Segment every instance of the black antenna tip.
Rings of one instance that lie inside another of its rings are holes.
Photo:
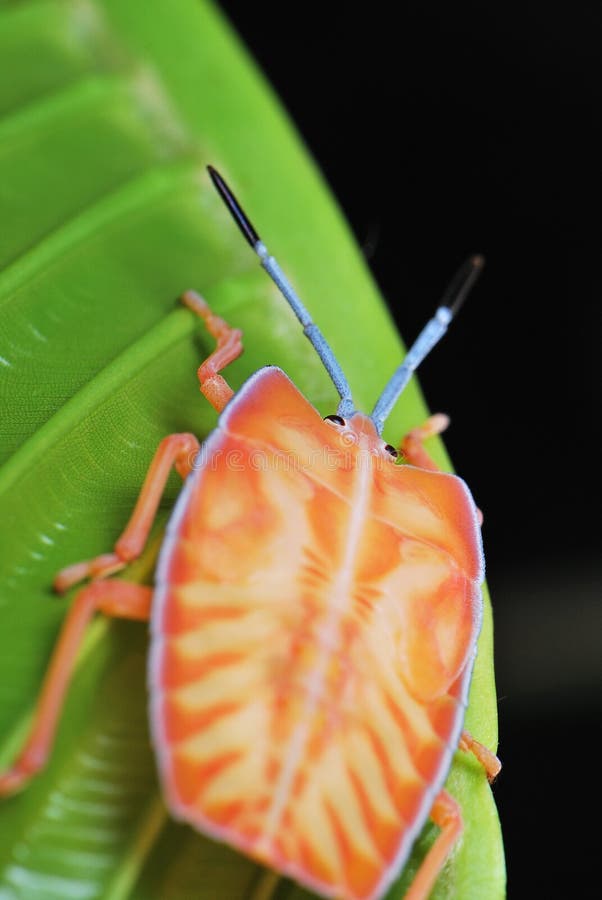
[[[212,181],[215,187],[237,224],[244,237],[253,249],[260,240],[259,236],[252,224],[242,209],[235,196],[223,178],[219,173],[212,165],[208,165],[207,168]]]
[[[457,314],[480,275],[485,265],[485,260],[482,255],[477,254],[470,257],[458,270],[450,282],[445,292],[440,305],[448,308],[453,316]]]

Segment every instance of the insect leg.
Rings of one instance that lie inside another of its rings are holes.
[[[432,471],[441,471],[425,449],[423,443],[427,439],[443,432],[449,425],[449,416],[439,413],[429,417],[423,425],[413,429],[406,435],[401,444],[401,450],[407,461],[412,465]],[[483,513],[477,508],[479,524],[483,524]]]
[[[440,827],[441,831],[423,861],[406,895],[404,900],[426,900],[430,893],[445,863],[450,852],[463,830],[463,824],[460,809],[457,802],[443,789],[437,797],[430,814],[434,823]]]
[[[152,588],[118,580],[99,580],[87,585],[77,594],[64,623],[44,679],[30,733],[18,757],[10,769],[0,774],[0,796],[11,794],[21,789],[47,762],[63,701],[72,673],[78,650],[87,627],[95,612],[101,611],[110,616],[148,621],[152,597]]]
[[[478,741],[473,738],[467,731],[463,731],[458,745],[461,750],[472,753],[482,765],[485,770],[488,780],[491,784],[495,779],[501,770],[501,764],[499,758]]]
[[[222,411],[234,393],[223,377],[218,373],[226,366],[240,356],[243,351],[241,330],[232,328],[225,321],[214,314],[204,299],[194,291],[186,291],[182,297],[182,302],[203,319],[207,329],[212,336],[216,338],[217,344],[216,348],[198,369],[198,375],[201,391],[218,412]]]
[[[174,466],[182,478],[186,478],[193,468],[195,458],[200,446],[193,434],[182,433],[170,435],[160,443],[149,469],[138,499],[128,524],[114,546],[114,552],[98,556],[91,560],[79,562],[67,567],[59,572],[54,581],[56,591],[63,592],[78,582],[88,577],[97,578],[118,572],[141,554],[157,511],[163,490],[171,470]]]
[[[449,417],[441,413],[430,416],[423,425],[413,429],[406,435],[401,444],[402,453],[410,464],[425,469],[433,471],[441,471],[424,448],[423,442],[429,438],[443,432],[449,425]]]

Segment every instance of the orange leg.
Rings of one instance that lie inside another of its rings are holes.
[[[423,425],[411,430],[402,441],[401,448],[402,453],[410,464],[431,471],[441,471],[424,448],[423,442],[429,438],[441,433],[448,427],[450,419],[446,414],[438,413],[429,417]],[[483,524],[483,513],[477,508],[479,524]]]
[[[460,809],[457,802],[443,789],[437,797],[431,811],[431,819],[442,829],[423,861],[406,895],[405,900],[426,900],[430,893],[452,849],[462,832],[463,826]]]
[[[160,444],[152,462],[130,521],[116,543],[113,552],[74,564],[60,571],[53,582],[56,591],[63,592],[85,578],[99,578],[116,573],[140,555],[144,547],[172,465],[184,479],[190,473],[199,445],[194,435],[184,433],[167,436]],[[202,318],[210,334],[216,338],[217,344],[216,349],[199,368],[198,373],[201,390],[215,408],[220,412],[233,395],[233,391],[218,373],[223,368],[239,356],[242,351],[242,331],[232,328],[223,320],[212,313],[205,300],[193,291],[187,291],[181,299],[188,307]]]
[[[24,787],[33,775],[44,767],[50,751],[63,701],[72,673],[78,650],[88,624],[96,611],[101,611],[110,616],[148,621],[152,597],[152,588],[117,580],[106,581],[100,580],[87,585],[77,595],[65,620],[41,689],[31,731],[18,757],[10,769],[0,774],[0,796],[12,794]]]
[[[202,364],[198,370],[198,375],[201,391],[218,412],[222,411],[234,393],[223,377],[218,373],[225,367],[240,356],[242,352],[242,332],[229,326],[224,320],[213,314],[207,303],[200,295],[193,291],[186,291],[182,297],[182,302],[203,319],[207,329],[212,336],[216,338],[217,345],[215,350]]]
[[[493,782],[501,770],[501,763],[497,756],[490,751],[482,744],[473,738],[467,731],[463,731],[459,743],[459,749],[468,752],[472,752],[484,768],[489,782]]]
[[[88,577],[97,578],[112,574],[122,569],[141,554],[145,544],[158,508],[161,496],[173,465],[184,479],[191,471],[200,445],[192,434],[171,434],[161,442],[152,461],[135,507],[127,526],[115,544],[113,553],[100,555],[90,560],[73,564],[60,571],[55,578],[54,586],[57,591],[63,592],[78,582]]]
[[[449,426],[449,417],[441,413],[430,416],[422,426],[412,429],[404,438],[401,445],[401,450],[404,456],[411,465],[432,471],[441,471],[424,448],[423,442],[429,438],[443,432]]]
[[[460,809],[457,803],[444,789],[437,797],[430,814],[432,821],[442,829],[440,833],[424,859],[410,888],[404,900],[426,900],[430,893],[446,861],[448,856],[463,830],[463,826]],[[501,771],[501,763],[497,757],[467,732],[463,730],[458,747],[466,752],[472,752],[483,766],[490,784]]]

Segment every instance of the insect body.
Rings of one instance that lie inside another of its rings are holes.
[[[461,729],[481,615],[482,556],[477,510],[462,480],[435,469],[421,442],[446,424],[437,415],[403,442],[408,464],[397,466],[396,451],[380,438],[383,421],[413,369],[441,334],[476,274],[480,261],[472,261],[452,290],[454,304],[443,307],[422,334],[369,416],[355,410],[345,377],[324,340],[218,173],[210,173],[242,230],[302,322],[342,397],[337,414],[324,421],[279,368],[258,370],[235,396],[219,372],[242,351],[241,334],[214,315],[200,297],[190,292],[183,297],[217,339],[217,349],[199,369],[201,390],[223,415],[203,449],[192,435],[171,435],[160,444],[132,517],[112,553],[64,569],[56,578],[60,591],[89,576],[92,580],[74,600],[44,684],[32,734],[12,769],[0,776],[0,794],[21,788],[46,759],[79,639],[94,612],[151,620],[150,707],[152,732],[164,794],[171,813],[328,897],[363,900],[380,897],[402,866],[429,814],[442,827],[407,896],[426,897],[462,827],[458,805],[442,788],[456,747],[473,750],[492,778],[500,768],[496,758]],[[104,580],[141,553],[172,464],[187,481],[169,524],[152,589],[116,579]]]

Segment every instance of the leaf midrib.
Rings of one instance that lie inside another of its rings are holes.
[[[112,396],[115,391],[151,363],[155,357],[161,354],[193,332],[197,323],[195,316],[186,309],[174,309],[109,363],[83,387],[68,400],[29,438],[21,446],[5,464],[0,472],[0,495],[14,486],[21,476],[26,475],[37,459],[81,422],[83,413],[89,414]]]
[[[110,192],[92,205],[59,225],[10,264],[0,275],[0,307],[9,302],[15,302],[14,294],[27,283],[78,244],[91,237],[120,218],[125,217],[143,208],[151,206],[165,195],[189,181],[195,181],[201,188],[203,171],[201,158],[181,160],[171,164],[154,166],[124,183],[116,190]]]

